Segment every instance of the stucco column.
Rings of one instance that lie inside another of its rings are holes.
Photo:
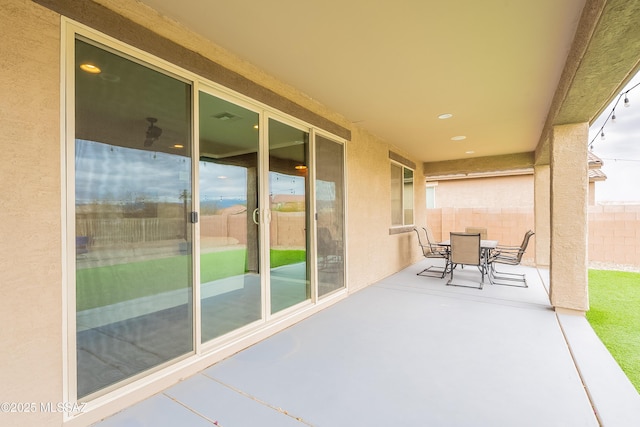
[[[584,312],[588,310],[587,241],[588,223],[587,219],[588,181],[587,149],[588,143],[588,123],[573,124],[553,127],[550,149],[551,158],[550,173],[551,228],[550,235],[550,294],[551,304],[557,309],[566,309]]]
[[[549,268],[550,264],[550,223],[551,219],[550,214],[550,165],[536,165],[534,168],[534,205],[535,237],[536,241],[535,248],[535,262],[537,266],[544,268]]]

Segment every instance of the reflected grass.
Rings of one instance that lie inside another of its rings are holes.
[[[76,310],[80,311],[161,293],[191,287],[192,281],[191,255],[178,256],[76,270]],[[204,283],[232,276],[243,274],[247,271],[246,264],[246,249],[233,249],[235,250],[213,252],[202,254],[200,258],[201,282]],[[306,250],[270,250],[271,268],[275,267],[305,261]]]

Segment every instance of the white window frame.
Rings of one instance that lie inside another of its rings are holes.
[[[426,209],[433,209],[437,208],[436,195],[436,189],[438,185],[438,182],[427,182],[425,186],[425,203]],[[432,189],[433,192],[432,197],[433,206],[429,206],[429,189]]]
[[[398,167],[401,169],[402,181],[401,191],[400,197],[402,209],[402,224],[397,224],[393,223],[393,206],[391,206],[391,228],[407,227],[415,225],[415,170],[408,166],[397,161],[391,160],[389,165]],[[407,170],[411,171],[412,175],[411,190],[411,205],[412,221],[407,223],[405,216],[406,191],[404,178],[406,169]],[[391,185],[391,204],[393,200],[393,185]]]

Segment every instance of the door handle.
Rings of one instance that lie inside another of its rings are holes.
[[[252,216],[253,222],[257,225],[259,225],[258,217],[259,213],[259,209],[257,208],[253,210]]]

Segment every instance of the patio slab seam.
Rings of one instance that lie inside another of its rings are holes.
[[[210,375],[205,372],[202,372],[201,375],[206,378],[216,382],[217,383],[240,395],[281,414],[285,415],[302,424],[308,426],[312,426],[314,425],[304,420],[304,418],[296,416],[292,414],[288,411],[280,407],[271,404],[238,388],[224,382]]]
[[[161,394],[168,398],[172,401],[183,407],[195,415],[202,418],[213,425],[218,425],[218,422],[215,420],[213,420],[205,415],[187,405],[175,398],[170,395],[166,393],[166,391]],[[222,427],[224,426],[219,426]]]

